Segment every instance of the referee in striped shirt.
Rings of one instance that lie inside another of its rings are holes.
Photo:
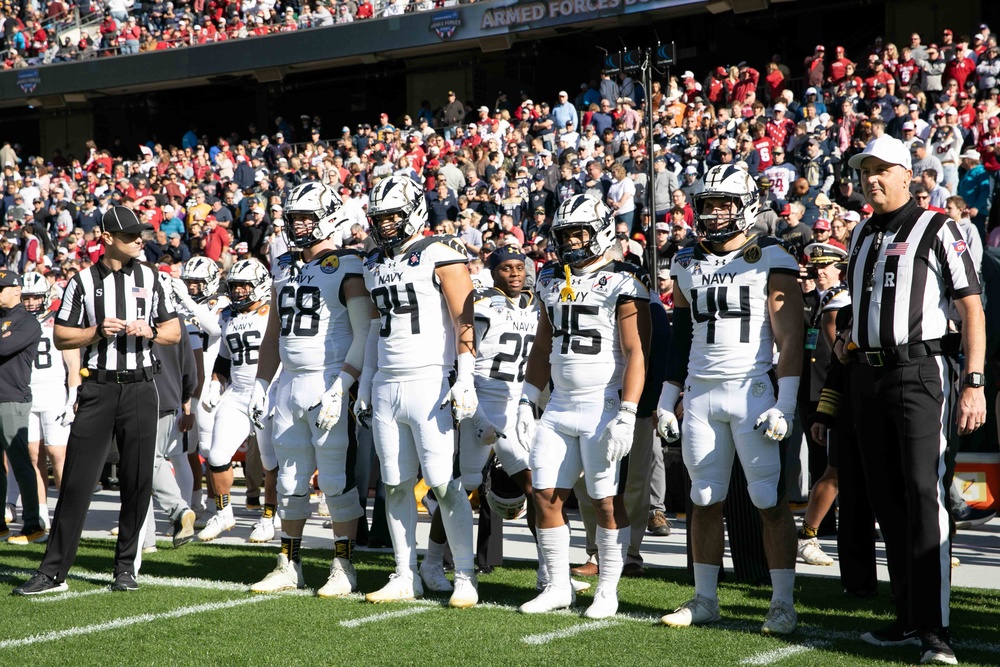
[[[876,645],[920,644],[920,663],[957,664],[949,638],[950,558],[945,452],[952,428],[963,434],[974,432],[985,420],[984,376],[985,324],[979,280],[968,246],[955,222],[944,215],[920,208],[909,195],[912,176],[910,152],[900,141],[884,135],[870,142],[863,152],[851,158],[848,165],[860,170],[862,190],[875,215],[853,230],[848,273],[853,319],[850,330],[839,335],[837,357],[850,362],[858,443],[866,473],[869,496],[884,537],[896,609],[894,625],[862,635],[863,640]],[[948,334],[949,302],[953,301],[962,319],[962,336]],[[966,362],[959,382],[955,361],[961,348]],[[956,402],[954,388],[961,389]]]
[[[155,371],[150,349],[154,340],[164,346],[179,343],[181,330],[177,316],[161,287],[154,268],[137,260],[143,248],[143,234],[153,228],[139,221],[132,209],[115,205],[102,216],[100,237],[105,253],[92,267],[76,275],[67,285],[56,321],[54,335],[57,349],[84,348],[77,412],[68,443],[62,484],[46,551],[35,577],[12,591],[16,595],[35,595],[66,590],[65,578],[75,559],[90,502],[114,436],[120,457],[121,506],[112,591],[130,591],[138,588],[135,578],[138,551],[143,539],[142,527],[150,501],[158,414],[158,398],[152,379]]]

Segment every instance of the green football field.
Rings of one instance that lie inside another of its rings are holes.
[[[413,604],[368,605],[360,595],[335,601],[314,598],[311,591],[270,596],[249,595],[246,588],[273,568],[276,549],[194,544],[173,551],[162,542],[160,551],[145,557],[138,593],[113,594],[108,591],[114,544],[111,540],[84,540],[67,593],[27,599],[8,595],[9,591],[28,577],[42,555],[42,546],[0,548],[0,665],[119,665],[131,667],[149,665],[464,665],[697,665],[905,665],[917,663],[917,647],[876,648],[859,641],[859,633],[889,623],[887,585],[877,600],[845,600],[835,579],[799,577],[796,593],[800,624],[798,632],[785,640],[757,633],[769,600],[769,589],[723,583],[720,593],[724,622],[706,628],[672,629],[657,624],[660,616],[692,595],[685,572],[674,569],[648,569],[647,578],[622,580],[618,618],[592,622],[578,616],[590,601],[589,591],[578,596],[578,606],[571,611],[528,617],[516,613],[516,606],[532,597],[535,574],[528,562],[512,561],[479,579],[482,604],[470,610],[449,610],[446,596],[433,594]],[[1000,665],[1000,590],[960,589],[952,593],[952,619],[958,657],[964,665]],[[361,590],[370,592],[385,583],[393,561],[388,553],[358,552],[356,560]],[[307,585],[316,589],[326,580],[329,554],[306,549],[303,561]]]

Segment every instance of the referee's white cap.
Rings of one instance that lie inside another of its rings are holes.
[[[887,163],[901,166],[908,170],[912,170],[912,165],[910,152],[903,142],[888,135],[883,135],[867,143],[864,151],[850,158],[849,166],[859,170],[863,161],[868,157],[875,157]]]

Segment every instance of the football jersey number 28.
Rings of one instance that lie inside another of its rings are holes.
[[[513,342],[513,349],[509,352],[499,352],[495,355],[490,371],[491,378],[505,382],[523,382],[526,363],[534,337],[530,334],[523,336],[513,332],[506,332],[499,337],[499,344],[505,346]],[[516,376],[513,371],[509,373],[501,370],[506,362],[516,364]]]
[[[710,344],[716,343],[716,326],[717,320],[730,318],[740,318],[740,343],[750,343],[750,320],[751,316],[750,297],[750,286],[743,285],[739,287],[739,307],[733,307],[729,301],[729,286],[711,286],[703,288],[692,288],[691,312],[696,322],[706,323],[706,342]]]

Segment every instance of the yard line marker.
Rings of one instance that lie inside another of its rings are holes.
[[[136,616],[119,618],[106,622],[87,626],[83,626],[15,639],[11,639],[0,641],[0,649],[12,648],[31,645],[37,643],[57,641],[72,637],[80,636],[118,629],[165,619],[173,619],[195,614],[220,610],[276,599],[272,597],[249,597],[219,602],[183,607],[167,612],[156,614],[143,614]]]
[[[542,634],[529,635],[522,637],[521,641],[526,644],[533,645],[542,645],[558,639],[562,639],[574,636],[582,633],[605,628],[617,624],[614,620],[601,620],[572,626],[561,630]]]
[[[380,613],[365,617],[341,621],[339,625],[346,628],[355,628],[365,624],[404,617],[433,610],[433,607],[427,606],[416,606],[405,609]]]
[[[29,599],[34,603],[44,603],[89,596],[97,594],[110,593],[110,588],[101,588],[87,591],[77,592],[70,591],[52,596],[34,597]]]
[[[793,645],[750,656],[740,661],[740,664],[747,665],[760,665],[764,666],[769,665],[789,657],[813,650],[819,646],[825,646],[827,642],[809,642],[799,645]]]

